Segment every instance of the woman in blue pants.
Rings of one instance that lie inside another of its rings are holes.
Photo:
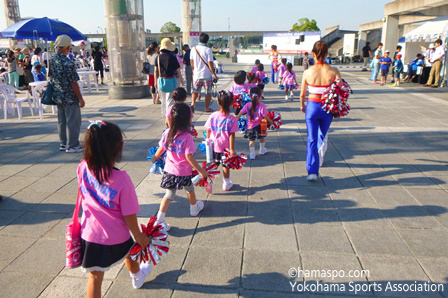
[[[314,45],[312,52],[314,59],[317,63],[312,67],[305,71],[303,75],[301,95],[300,96],[302,110],[305,114],[307,129],[307,154],[306,165],[308,173],[307,181],[316,181],[319,174],[319,168],[322,163],[326,148],[326,138],[333,119],[333,115],[326,112],[321,108],[322,95],[325,91],[336,78],[340,78],[339,70],[326,65],[325,60],[328,55],[328,47],[326,43],[322,41],[318,41]],[[305,99],[307,90],[309,91],[308,103],[305,106]]]
[[[282,57],[280,54],[277,50],[277,46],[276,45],[272,45],[271,48],[271,52],[268,57],[269,60],[271,60],[271,81],[273,84],[278,82],[278,68],[279,60],[280,62]]]

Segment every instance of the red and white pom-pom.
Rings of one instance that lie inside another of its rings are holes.
[[[169,241],[167,241],[168,234],[164,228],[160,224],[156,224],[156,217],[152,216],[150,219],[147,226],[141,225],[143,234],[149,237],[150,243],[144,250],[137,242],[133,245],[129,253],[130,258],[135,261],[139,263],[143,263],[150,262],[156,265],[160,262],[161,256],[166,254],[169,250]]]
[[[274,124],[273,125],[274,129],[278,130],[282,124],[281,114],[273,110],[273,111],[268,112],[268,117],[272,120]]]
[[[202,178],[198,171],[194,170],[192,174],[194,176],[192,179],[192,183],[197,186],[205,187],[207,192],[207,193],[211,194],[212,192],[212,187],[214,180],[220,173],[220,171],[216,170],[216,166],[217,165],[213,164],[207,167],[206,166],[205,162],[203,162],[202,167],[206,170],[209,175],[207,178]]]
[[[232,105],[234,108],[238,109],[242,108],[242,95],[240,94],[236,94],[238,95],[234,95],[234,99]]]
[[[241,170],[244,165],[246,164],[247,160],[247,155],[241,153],[234,156],[230,156],[230,152],[227,148],[224,153],[223,160],[223,167],[226,167],[230,169]]]
[[[349,114],[350,108],[348,101],[349,96],[353,93],[352,89],[346,81],[338,78],[328,87],[322,96],[322,108],[328,113],[332,113],[334,118],[339,118],[345,116]]]
[[[198,132],[197,131],[194,127],[195,126],[190,126],[188,130],[189,133],[195,138],[198,136]]]

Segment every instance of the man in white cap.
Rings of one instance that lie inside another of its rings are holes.
[[[423,71],[422,79],[423,83],[425,80],[426,82],[429,77],[431,68],[433,64],[431,61],[432,57],[433,58],[435,47],[434,43],[431,43],[425,54],[425,63]]]
[[[70,51],[71,45],[71,38],[66,35],[59,35],[55,41],[56,53],[50,62],[49,69],[49,84],[53,84],[53,100],[56,102],[58,110],[58,129],[60,140],[60,150],[69,153],[75,153],[82,152],[83,148],[80,145],[79,138],[82,118],[80,108],[84,107],[85,105],[78,83],[79,77],[76,71],[75,64],[66,57]]]

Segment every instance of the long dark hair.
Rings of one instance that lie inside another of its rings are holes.
[[[218,94],[218,102],[220,106],[226,115],[228,115],[230,112],[230,107],[233,103],[234,96],[233,95],[230,91],[225,90],[221,90]]]
[[[147,49],[146,53],[148,54],[146,55],[151,55],[155,53],[157,48],[158,48],[158,43],[156,42],[152,42]]]
[[[250,89],[250,95],[252,102],[250,109],[250,119],[253,119],[253,116],[255,112],[257,106],[260,100],[262,93],[261,89],[257,87],[254,87]]]
[[[123,146],[123,134],[120,128],[116,125],[110,122],[104,121],[95,121],[88,127],[84,140],[84,159],[86,160],[88,167],[100,184],[107,182],[112,172],[115,162],[119,161],[121,158]]]
[[[183,103],[175,103],[171,111],[170,126],[168,134],[166,140],[166,148],[168,149],[170,145],[176,137],[179,132],[184,132],[188,131],[188,130],[191,125],[191,108],[187,104]]]
[[[291,72],[293,67],[292,63],[288,63],[287,65],[287,69],[290,73]]]

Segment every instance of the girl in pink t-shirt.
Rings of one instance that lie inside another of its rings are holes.
[[[264,78],[269,76],[267,74],[264,70],[264,66],[265,65],[261,64],[259,66],[258,64],[258,69],[255,75],[256,75],[256,79],[255,80],[257,84],[257,86],[263,93],[264,87],[265,89],[265,84],[263,81]]]
[[[256,77],[255,72],[250,72],[247,74],[248,88],[250,92],[250,89],[257,86],[256,82],[255,81]]]
[[[287,60],[286,58],[282,58],[281,61],[281,63],[279,67],[279,85],[282,84],[283,76],[284,78],[284,73],[285,73],[287,69],[286,62],[287,64]]]
[[[161,188],[166,189],[166,193],[161,203],[157,217],[156,223],[162,224],[167,231],[171,228],[165,221],[165,216],[171,201],[175,199],[176,191],[185,188],[190,204],[190,212],[191,216],[197,216],[204,207],[204,202],[196,199],[194,190],[194,186],[191,181],[193,168],[197,170],[202,177],[207,177],[208,173],[199,165],[193,155],[196,151],[193,137],[188,131],[191,124],[191,110],[190,106],[184,103],[176,103],[172,109],[169,129],[165,130],[159,143],[159,148],[153,158],[153,163],[166,151],[166,157],[163,178],[162,176]]]
[[[105,271],[118,264],[124,259],[125,264],[131,275],[133,287],[140,288],[143,284],[151,269],[150,263],[139,264],[128,257],[128,253],[134,242],[131,236],[144,248],[149,245],[149,238],[140,231],[136,215],[140,210],[138,201],[133,184],[129,176],[125,171],[121,171],[114,167],[115,163],[121,158],[123,147],[123,137],[120,128],[113,123],[102,121],[94,121],[87,129],[84,142],[84,158],[78,167],[77,173],[79,188],[79,193],[82,204],[83,213],[81,223],[81,244],[83,255],[82,270],[89,273],[89,277],[87,289],[87,297],[101,297],[101,286]]]
[[[234,82],[231,87],[230,92],[234,94],[235,95],[246,93],[248,93],[249,89],[248,84],[244,83],[246,82],[246,75],[247,75],[245,71],[242,70],[237,72],[236,73],[234,77]]]
[[[221,110],[211,114],[206,123],[205,126],[207,130],[207,138],[212,139],[214,146],[214,160],[217,167],[223,162],[222,158],[225,150],[228,148],[232,156],[236,154],[234,148],[235,138],[235,134],[238,130],[238,121],[234,115],[230,115],[230,108],[233,102],[233,93],[223,90],[218,93],[218,103]],[[233,184],[230,180],[230,170],[223,166],[223,174],[224,178],[223,183],[223,190],[227,191],[232,188]],[[246,76],[244,72],[244,78]]]
[[[285,100],[291,100],[291,102],[294,98],[294,90],[298,85],[295,72],[292,70],[293,66],[292,63],[288,63],[286,72],[283,75],[283,79],[282,83],[285,87]]]
[[[255,140],[258,139],[260,140],[260,147],[259,154],[263,155],[267,153],[267,149],[265,147],[265,137],[261,135],[261,122],[264,118],[269,124],[273,124],[273,121],[267,116],[268,112],[265,105],[261,101],[262,92],[260,88],[255,87],[250,90],[250,95],[252,102],[246,104],[237,116],[238,121],[242,115],[247,114],[249,119],[247,128],[244,137],[249,139],[250,159],[255,159]]]

